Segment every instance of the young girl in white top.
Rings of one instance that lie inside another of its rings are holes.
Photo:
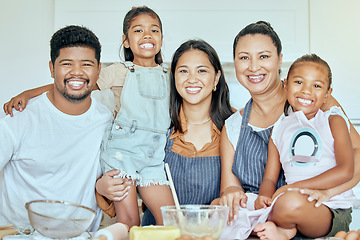
[[[173,200],[164,169],[163,159],[165,154],[166,134],[170,125],[169,108],[169,79],[166,68],[162,66],[161,46],[163,38],[161,21],[158,15],[150,8],[144,6],[131,9],[126,15],[123,22],[123,34],[122,38],[125,59],[125,63],[116,63],[102,70],[96,85],[101,90],[111,89],[116,99],[111,102],[104,102],[109,106],[115,106],[113,123],[106,130],[103,140],[100,158],[104,177],[119,177],[124,179],[124,184],[118,185],[125,193],[118,201],[114,201],[117,221],[128,225],[129,227],[140,224],[137,196],[137,192],[155,217],[157,224],[162,225],[162,218],[160,207],[166,205],[174,205]],[[17,107],[19,103],[25,108],[28,99],[52,88],[53,84],[36,89],[28,90],[11,100],[7,105]]]
[[[275,204],[276,198],[290,188],[299,188],[328,189],[339,185],[351,179],[353,174],[354,159],[352,146],[349,133],[349,121],[339,107],[332,107],[329,111],[323,112],[320,108],[331,93],[331,71],[327,63],[316,55],[312,54],[303,56],[295,61],[290,67],[287,79],[284,81],[287,99],[284,110],[285,114],[274,126],[268,148],[268,156],[264,176],[259,191],[259,195],[254,197],[254,194],[248,194],[247,208],[240,208],[239,217],[235,224],[223,233],[246,239],[253,229],[261,239],[289,239],[295,236],[297,228],[283,226],[274,220],[271,211]],[[348,211],[352,208],[352,203],[355,198],[351,190],[349,190],[332,198],[319,207],[318,212],[314,211],[303,213],[309,215],[313,214],[315,219],[321,218],[323,222],[318,221],[318,233],[314,232],[314,236],[320,236],[331,225],[333,209]],[[281,168],[284,170],[287,185],[276,190],[276,185]],[[332,229],[335,233],[340,230],[347,230],[350,222],[344,218],[345,226],[338,226],[338,229]],[[264,223],[268,218],[268,222]]]

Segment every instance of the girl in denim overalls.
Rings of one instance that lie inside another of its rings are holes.
[[[113,123],[108,128],[103,139],[102,150],[100,158],[103,172],[116,169],[121,171],[116,177],[130,179],[132,183],[128,192],[128,196],[121,201],[115,201],[116,220],[131,226],[140,224],[137,197],[137,192],[154,215],[158,224],[162,224],[160,206],[174,204],[164,169],[164,149],[166,142],[166,134],[170,124],[169,111],[169,87],[167,69],[160,65],[162,61],[160,52],[162,41],[162,29],[161,22],[157,14],[147,7],[138,7],[129,11],[124,19],[123,32],[124,30],[123,41],[125,58],[126,62],[112,65],[103,74],[108,77],[100,78],[98,84],[100,89],[110,88],[114,93],[116,103],[115,116]]]

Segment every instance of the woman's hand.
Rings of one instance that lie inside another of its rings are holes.
[[[120,201],[124,199],[128,194],[128,190],[130,189],[131,181],[126,179],[120,178],[114,178],[114,176],[118,175],[120,172],[120,170],[113,170],[106,172],[96,183],[96,190],[99,194],[104,196],[108,199],[112,201]]]
[[[254,206],[256,211],[257,210],[262,208],[266,208],[270,206],[271,206],[272,200],[270,197],[266,197],[266,196],[259,195],[255,201]]]
[[[226,188],[224,192],[220,198],[219,203],[220,205],[227,206],[230,208],[228,221],[228,225],[233,225],[235,219],[236,220],[237,219],[239,210],[239,206],[246,208],[247,198],[243,190],[238,187],[232,186],[227,188]]]
[[[11,118],[13,115],[13,108],[17,109],[16,110],[21,112],[22,111],[25,109],[28,102],[30,98],[27,94],[28,93],[24,92],[12,98],[11,99],[10,101],[4,104],[3,109],[6,115],[10,114]]]
[[[329,190],[322,190],[304,189],[299,189],[299,191],[301,194],[308,195],[307,201],[311,202],[315,200],[315,207],[317,207],[321,206],[322,203],[328,201],[331,197]]]

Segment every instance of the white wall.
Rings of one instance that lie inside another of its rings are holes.
[[[234,37],[240,30],[251,22],[262,20],[270,22],[277,32],[282,40],[284,55],[284,61],[293,62],[301,53],[309,51],[308,1],[300,0],[258,0],[254,1],[240,0],[211,1],[207,0],[186,0],[178,1],[153,0],[145,2],[147,6],[154,10],[161,17],[164,35],[164,41],[162,47],[162,54],[166,62],[171,61],[172,55],[181,43],[189,39],[198,38],[206,40],[216,49],[220,59],[224,62],[232,62],[232,45]],[[145,0],[119,1],[110,0],[100,1],[92,1],[88,4],[89,0],[55,0],[55,30],[69,24],[84,24],[96,33],[102,44],[102,62],[115,62],[119,61],[118,51],[121,39],[123,18],[128,10],[133,6],[140,6],[144,4]],[[236,27],[228,27],[233,25]]]
[[[360,50],[360,15],[357,13],[360,8],[360,1],[354,0],[310,0],[310,51],[317,54],[327,61],[332,70],[333,76],[333,94],[343,107],[348,116],[354,120],[353,123],[359,123],[360,121],[355,119],[360,119],[360,75],[358,75]],[[360,229],[360,209],[353,209],[352,216],[353,220],[350,226],[350,230],[355,230]],[[359,200],[360,198],[360,184],[353,190]],[[358,132],[360,132],[360,126],[355,126]]]
[[[1,59],[0,67],[1,75],[0,102],[1,106],[13,96],[26,89],[50,83],[52,82],[48,69],[49,53],[49,40],[55,30],[54,23],[55,16],[54,12],[55,0],[1,0],[0,15],[0,28],[1,32],[0,45]],[[333,94],[341,103],[351,118],[360,118],[359,74],[357,73],[358,57],[360,53],[360,32],[359,28],[360,16],[357,11],[360,7],[360,1],[352,0],[309,0],[310,24],[310,51],[318,54],[328,62],[333,70],[334,88]],[[235,25],[230,23],[225,26],[232,32],[237,32],[241,29],[234,29]],[[171,2],[166,1],[168,9]],[[280,19],[285,23],[287,19]],[[104,26],[107,31],[112,32]],[[224,4],[229,1],[225,0]]]
[[[317,54],[327,61],[332,70],[333,76],[333,94],[343,107],[348,115],[352,118],[360,119],[360,74],[358,73],[360,61],[360,16],[358,12],[360,8],[360,1],[356,0],[310,0],[310,51]]]
[[[49,54],[49,44],[50,38],[53,33],[53,21],[54,5],[53,0],[0,0],[0,30],[1,34],[0,43],[0,105],[2,110],[3,103],[7,102],[11,97],[26,89],[47,84],[53,82],[48,70]],[[1,114],[4,111],[0,110]]]

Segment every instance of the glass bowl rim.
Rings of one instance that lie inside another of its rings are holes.
[[[212,205],[194,204],[183,204],[185,205],[180,205],[180,209],[177,209],[175,205],[165,206],[161,206],[160,209],[165,211],[178,212],[178,211],[185,212],[204,212],[220,210],[229,210],[229,208],[228,206],[216,205]],[[195,208],[190,208],[193,207]]]
[[[33,203],[57,203],[79,207],[83,209],[85,209],[93,213],[92,219],[93,218],[96,216],[96,212],[92,209],[88,207],[78,204],[67,201],[51,200],[32,200],[34,201],[30,201],[25,204],[25,207],[29,213],[34,214],[38,216],[50,219],[57,220],[62,220],[66,221],[67,220],[69,221],[70,219],[65,218],[61,218],[45,215],[37,212],[31,209],[30,205]],[[71,221],[87,221],[90,219],[88,218],[82,218],[78,219],[71,219]]]

